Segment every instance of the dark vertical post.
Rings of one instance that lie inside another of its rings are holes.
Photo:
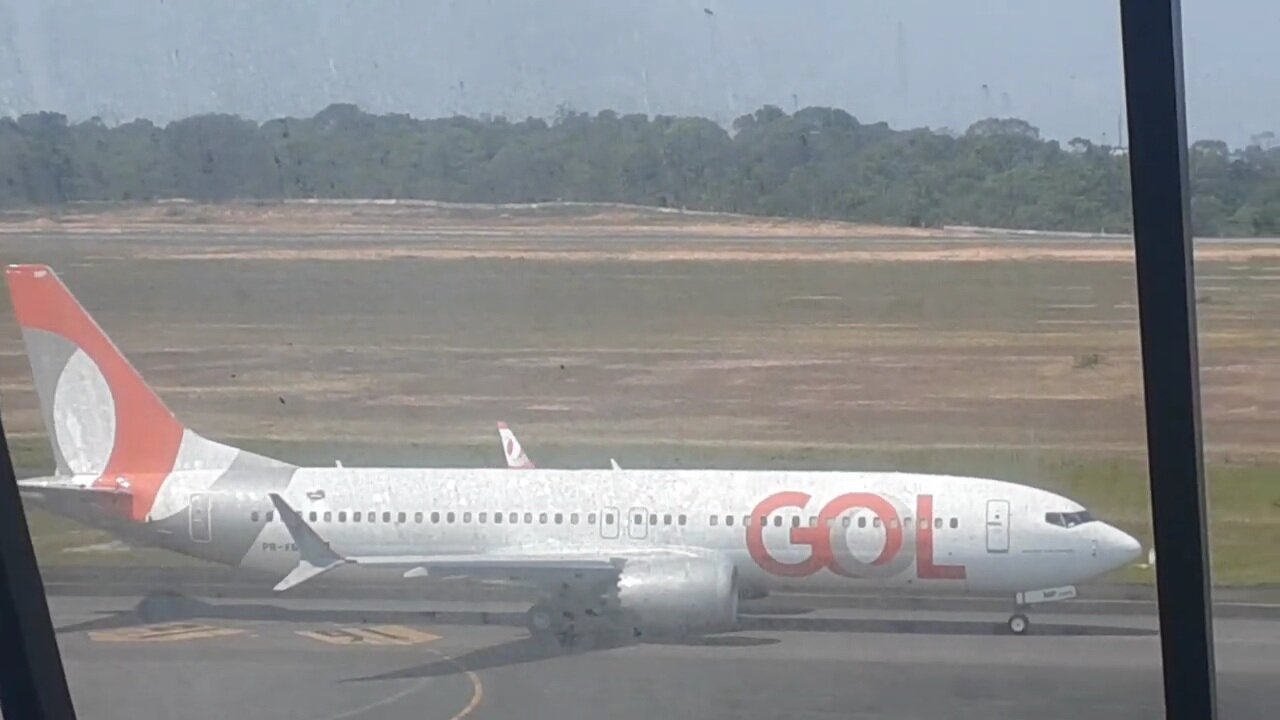
[[[1200,422],[1197,341],[1183,87],[1180,0],[1120,0],[1121,12],[1137,275],[1153,527],[1158,561],[1156,566],[1166,718],[1208,720],[1216,715],[1214,664],[1203,463]]]
[[[2,424],[0,424],[0,669],[0,710],[6,718],[40,720],[74,720],[75,716],[41,579],[37,565]]]

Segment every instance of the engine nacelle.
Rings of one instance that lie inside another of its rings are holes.
[[[701,556],[641,558],[628,560],[619,579],[619,600],[624,611],[631,616],[642,634],[657,635],[681,635],[732,629],[736,623],[739,594],[737,572],[732,563],[722,556],[709,554]]]

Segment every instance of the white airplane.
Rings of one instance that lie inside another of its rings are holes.
[[[578,470],[436,469],[299,467],[206,439],[178,421],[48,267],[18,264],[7,271],[15,315],[23,333],[56,465],[55,476],[21,481],[24,496],[57,512],[114,532],[131,542],[148,542],[199,558],[282,573],[279,592],[327,573],[336,581],[364,584],[380,576],[409,582],[422,577],[463,578],[515,583],[534,588],[541,598],[527,613],[532,634],[565,645],[598,633],[703,633],[735,627],[740,592],[784,586],[805,589],[895,588],[1008,595],[1014,608],[1008,629],[1027,632],[1027,605],[1074,596],[1074,584],[1130,564],[1141,553],[1137,540],[1092,516],[1080,504],[1049,492],[999,480],[904,473],[687,470]]]
[[[521,444],[504,421],[497,424],[500,441],[508,468],[515,469],[534,469],[534,464],[523,449]],[[621,468],[614,458],[610,458],[610,465],[613,470],[620,470]]]

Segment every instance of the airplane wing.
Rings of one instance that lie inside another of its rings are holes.
[[[505,422],[498,422],[498,431],[508,468],[529,469],[536,467],[526,454],[517,438]]]
[[[520,583],[538,587],[553,587],[565,582],[608,585],[616,582],[628,560],[641,557],[698,555],[695,551],[678,548],[650,548],[628,549],[608,553],[596,550],[524,549],[480,554],[454,555],[403,555],[345,556],[337,552],[279,495],[272,493],[270,497],[300,552],[299,564],[274,587],[277,592],[287,590],[342,565],[348,564],[382,568],[403,569],[405,578],[439,577],[448,578],[470,578]]]

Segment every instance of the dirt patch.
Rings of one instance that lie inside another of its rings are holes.
[[[0,233],[217,234],[321,234],[333,236],[375,234],[457,236],[480,234],[494,236],[510,235],[668,237],[891,237],[914,238],[975,236],[970,231],[951,229],[911,228],[831,221],[812,221],[598,203],[547,203],[497,205],[440,203],[428,201],[328,200],[324,201],[244,202],[201,204],[179,201],[139,204],[78,203],[52,208],[0,213]]]

